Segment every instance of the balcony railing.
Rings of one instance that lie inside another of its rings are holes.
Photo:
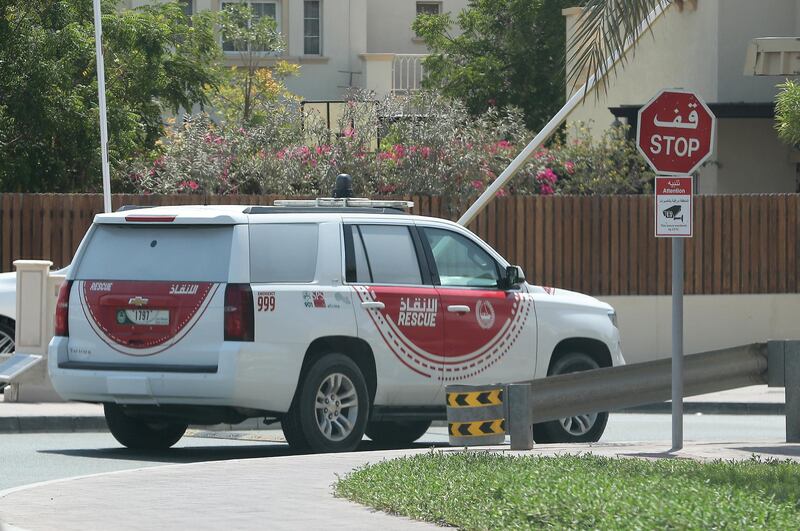
[[[420,90],[422,82],[425,76],[425,71],[423,63],[423,59],[428,56],[425,54],[396,54],[393,59],[392,64],[392,94],[397,95],[407,95]]]
[[[365,85],[367,89],[375,92],[379,98],[389,94],[396,95],[408,95],[420,90],[425,76],[423,61],[427,55],[423,54],[366,53],[360,56],[365,62]]]

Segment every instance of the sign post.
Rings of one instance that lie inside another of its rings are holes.
[[[693,204],[694,184],[692,174],[712,153],[715,136],[715,117],[706,105],[695,93],[679,89],[661,91],[638,112],[637,148],[657,174],[655,182],[655,237],[672,237],[672,451],[680,450],[683,445],[683,318],[684,250],[683,238],[691,238],[693,234]]]

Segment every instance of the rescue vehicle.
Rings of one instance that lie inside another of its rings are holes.
[[[287,441],[293,448],[327,452],[353,450],[365,435],[380,443],[407,444],[422,436],[433,420],[445,418],[445,386],[452,383],[477,384],[518,381],[624,363],[613,308],[587,295],[527,284],[521,271],[466,228],[447,220],[406,214],[407,203],[340,198],[277,202],[271,206],[163,206],[98,214],[81,243],[58,296],[55,335],[49,346],[49,371],[55,389],[68,400],[102,403],[110,431],[123,446],[141,449],[167,448],[179,441],[189,424],[236,423],[255,416],[280,422]],[[536,442],[597,441],[607,423],[607,412],[573,417],[534,426]]]

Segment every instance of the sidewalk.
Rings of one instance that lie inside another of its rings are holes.
[[[8,529],[59,529],[64,531],[91,529],[131,530],[148,529],[324,529],[343,526],[352,530],[436,529],[434,525],[385,514],[333,497],[331,488],[337,477],[367,463],[430,451],[419,449],[259,458],[172,465],[103,474],[36,484],[0,492],[0,531],[5,523]],[[669,442],[539,446],[530,452],[511,452],[506,445],[487,449],[511,454],[546,455],[587,452],[611,457],[721,459],[750,459],[754,454],[761,457],[800,460],[800,446],[780,443],[690,443],[680,452],[668,453]],[[459,452],[463,449],[442,448],[441,452]]]
[[[71,402],[63,403],[6,403],[0,394],[0,433],[67,432],[90,431],[106,431],[102,405]],[[741,414],[784,415],[784,388],[769,388],[765,385],[749,387],[687,398],[684,403],[684,412],[688,414],[700,413],[707,414]],[[254,418],[237,425],[219,425],[212,427],[203,427],[204,430],[249,430],[266,428],[260,419]],[[669,402],[631,408],[624,411],[630,413],[668,413],[672,410]]]

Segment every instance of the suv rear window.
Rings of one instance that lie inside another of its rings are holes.
[[[307,223],[271,224],[250,224],[250,259],[251,281],[256,283],[269,282],[290,282],[305,283],[314,281],[316,272],[319,232],[318,224]]]
[[[228,277],[233,229],[231,225],[195,225],[169,226],[107,225],[101,224],[97,226],[80,261],[76,275],[77,279],[181,281],[199,281],[226,282]]]

